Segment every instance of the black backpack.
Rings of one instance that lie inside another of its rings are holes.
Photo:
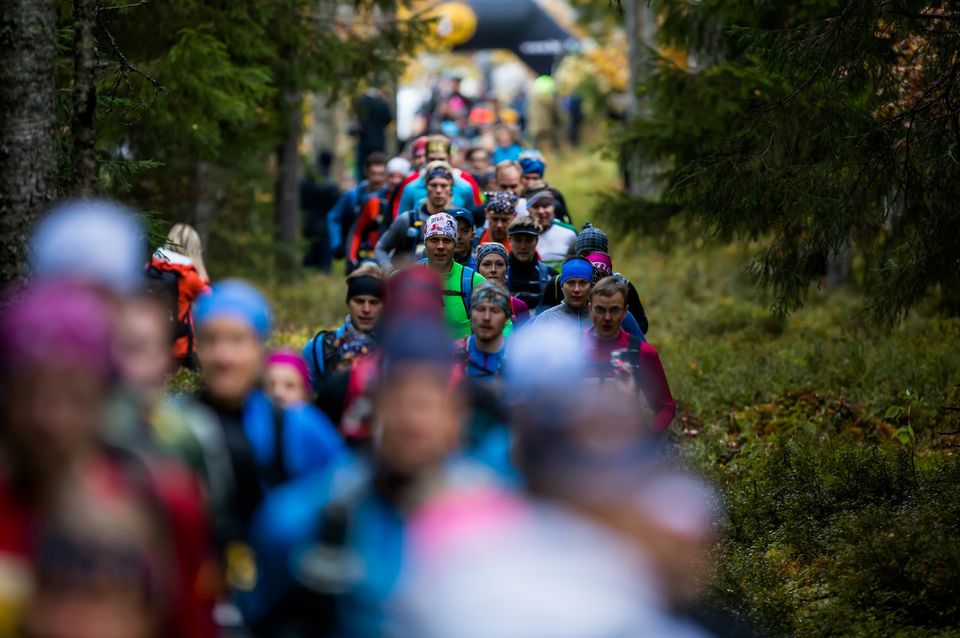
[[[148,264],[145,271],[147,283],[145,287],[147,294],[159,300],[169,311],[169,319],[172,329],[175,340],[185,336],[191,337],[191,350],[192,348],[192,331],[187,317],[182,322],[179,317],[179,286],[180,274],[175,271],[158,268],[152,264]]]

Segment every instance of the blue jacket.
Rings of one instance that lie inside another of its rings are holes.
[[[332,252],[343,248],[349,231],[367,199],[372,195],[380,196],[385,194],[385,190],[370,191],[368,181],[363,180],[353,188],[346,191],[342,194],[333,207],[327,214],[327,220],[328,230]]]
[[[366,637],[383,636],[385,621],[382,610],[400,575],[404,548],[406,520],[404,514],[378,496],[370,487],[371,471],[367,462],[351,459],[339,464],[329,472],[307,476],[270,494],[252,524],[251,542],[256,556],[258,577],[255,590],[243,599],[242,604],[246,617],[254,624],[270,626],[284,618],[283,606],[302,586],[308,563],[302,560],[317,545],[323,525],[324,511],[335,501],[346,505],[348,522],[345,546],[363,565],[361,579],[347,587],[346,594],[337,597],[338,635]]]
[[[326,415],[312,404],[300,404],[286,408],[280,413],[275,412],[273,405],[262,391],[254,391],[244,405],[243,420],[244,431],[251,444],[260,475],[268,484],[272,473],[280,472],[287,482],[314,472],[328,470],[346,451],[346,444]],[[277,438],[278,429],[282,429],[282,446],[278,457]]]
[[[622,321],[621,326],[627,333],[638,338],[643,341],[646,341],[645,337],[634,315],[629,310]]]

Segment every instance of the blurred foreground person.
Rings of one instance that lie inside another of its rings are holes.
[[[232,593],[247,591],[255,585],[254,559],[247,543],[248,526],[265,493],[295,478],[328,468],[341,454],[345,446],[327,419],[311,406],[302,404],[276,409],[259,387],[271,322],[270,308],[262,295],[248,284],[237,280],[228,280],[216,284],[195,306],[198,352],[201,367],[203,388],[198,398],[210,411],[210,419],[194,425],[205,452],[210,480],[208,488],[215,521],[215,538],[222,560],[226,584]],[[240,623],[234,609],[221,608],[221,624],[232,627]]]
[[[24,603],[32,587],[30,569],[36,557],[38,528],[55,507],[68,487],[109,466],[111,461],[97,443],[97,432],[110,391],[110,317],[108,307],[96,293],[77,286],[45,282],[24,290],[10,300],[0,323],[0,406],[5,424],[0,433],[4,464],[0,470],[0,559],[5,583],[0,593],[0,608],[7,610],[0,617],[0,635],[12,635]]]
[[[411,556],[393,607],[399,624],[397,636],[481,638],[570,638],[619,637],[691,638],[711,635],[670,613],[672,581],[659,554],[667,548],[662,523],[687,517],[691,509],[699,517],[694,526],[713,525],[716,508],[710,504],[709,492],[700,482],[660,465],[632,402],[624,394],[604,388],[587,390],[579,380],[585,369],[582,339],[561,324],[519,334],[509,356],[508,381],[519,390],[511,407],[516,459],[524,484],[524,497],[485,487],[444,491],[420,510],[410,531]],[[666,471],[688,479],[695,489],[671,491],[677,502],[658,499],[653,512],[645,485],[660,480]],[[702,575],[700,561],[692,561],[681,567],[678,559],[673,565],[688,579]]]
[[[188,635],[164,623],[168,601],[174,599],[174,557],[170,552],[170,539],[164,533],[164,515],[147,485],[127,482],[120,476],[102,472],[84,482],[70,485],[57,504],[55,510],[38,531],[35,592],[25,614],[22,635],[28,638],[160,638],[167,635]]]
[[[140,289],[143,283],[143,266],[146,249],[144,230],[138,218],[128,209],[112,201],[97,199],[80,199],[65,202],[56,206],[41,220],[33,234],[30,247],[31,276],[38,280],[70,281],[86,284],[115,300]]]
[[[141,450],[150,454],[159,452],[178,459],[194,470],[199,477],[206,474],[202,451],[189,426],[190,419],[196,416],[188,402],[168,394],[168,384],[175,363],[169,346],[174,337],[166,303],[150,293],[127,296],[116,313],[112,337],[112,354],[119,382],[116,395],[111,402],[104,434],[108,441],[118,446]]]
[[[373,441],[372,391],[378,379],[381,366],[380,331],[376,343],[365,352],[357,352],[349,362],[323,378],[316,388],[316,404],[336,423],[341,434],[352,448],[368,450]],[[403,317],[416,319],[423,316],[443,316],[443,299],[439,276],[429,268],[408,268],[397,273],[387,281],[383,282],[382,298],[395,300],[390,304],[377,307],[378,325],[397,322]]]
[[[382,606],[392,592],[403,563],[407,520],[415,509],[453,476],[452,458],[457,450],[464,407],[462,396],[450,382],[452,363],[450,341],[436,306],[428,316],[401,317],[384,327],[381,369],[371,393],[375,433],[372,453],[343,464],[331,473],[302,480],[272,494],[256,517],[253,536],[258,562],[258,584],[250,603],[250,612],[264,636],[383,636],[386,629]]]
[[[34,562],[38,556],[38,533],[75,489],[116,490],[126,499],[130,490],[139,490],[132,498],[147,499],[160,515],[155,531],[165,537],[164,546],[169,555],[163,560],[167,587],[161,610],[156,599],[147,604],[158,605],[158,635],[212,636],[212,607],[215,583],[201,579],[210,557],[207,550],[208,532],[197,483],[180,465],[166,462],[143,447],[120,448],[106,445],[100,439],[107,402],[113,393],[114,366],[111,357],[111,331],[117,327],[108,302],[88,288],[66,283],[38,282],[11,301],[0,327],[0,401],[5,420],[1,446],[8,463],[0,477],[0,561],[15,583],[4,592],[17,592],[18,567]],[[160,341],[160,357],[169,357],[168,342]],[[123,522],[112,520],[104,507],[105,525],[117,525]],[[8,600],[1,606],[14,610],[17,604]],[[60,635],[39,631],[36,635]],[[133,424],[141,423],[134,413]],[[160,314],[159,326],[166,326]]]
[[[275,408],[288,408],[307,403],[312,396],[312,392],[309,374],[304,360],[295,351],[282,349],[272,351],[267,357],[265,364],[264,381],[264,389],[268,397]]]

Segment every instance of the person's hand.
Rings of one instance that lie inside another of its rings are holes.
[[[614,364],[615,373],[613,378],[614,386],[620,389],[629,396],[635,396],[637,392],[637,387],[636,376],[631,366],[622,364],[620,365]]]

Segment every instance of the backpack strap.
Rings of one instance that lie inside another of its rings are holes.
[[[549,267],[541,261],[537,262],[538,280],[541,297],[545,294],[547,286],[550,280]]]
[[[474,271],[467,267],[463,267],[461,277],[461,292],[464,305],[468,318],[470,318],[472,306],[473,278]]]
[[[274,452],[271,463],[266,472],[266,481],[272,486],[277,486],[286,482],[289,477],[287,470],[285,448],[285,413],[283,409],[279,407],[273,407],[271,411],[274,445]]]
[[[312,340],[313,366],[315,374],[314,377],[315,381],[319,381],[324,375],[323,362],[322,357],[318,355],[317,348],[317,342],[322,340],[325,331],[318,331]]]

